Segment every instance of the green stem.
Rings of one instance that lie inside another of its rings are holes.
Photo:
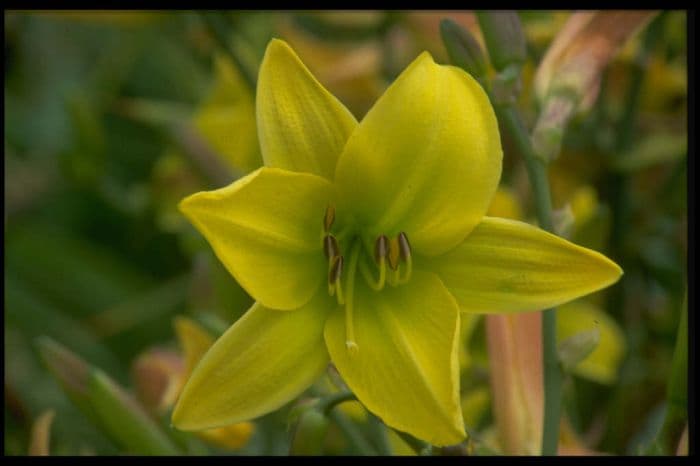
[[[328,415],[336,424],[350,441],[363,456],[375,456],[377,453],[370,443],[365,439],[360,430],[339,411],[333,411]]]
[[[390,456],[392,451],[391,445],[390,445],[387,433],[387,428],[383,422],[377,416],[370,414],[370,426],[372,435],[375,440],[374,444],[378,451],[380,456]]]
[[[677,333],[676,344],[673,357],[671,371],[667,387],[667,407],[665,419],[657,440],[662,448],[663,453],[669,455],[674,453],[687,420],[688,356],[688,328],[687,287],[681,311],[680,321]]]
[[[344,402],[353,400],[357,400],[356,396],[352,392],[348,391],[342,391],[337,393],[332,394],[321,400],[319,404],[319,409],[325,414],[323,415],[329,416],[334,407]]]
[[[393,429],[396,434],[410,447],[412,448],[417,455],[424,455],[426,451],[430,446],[430,445],[406,433],[399,430]]]
[[[543,311],[542,321],[543,357],[544,387],[544,413],[542,443],[542,455],[556,455],[559,434],[562,376],[558,361],[556,343],[556,308]],[[496,111],[503,127],[508,132],[525,162],[530,181],[534,194],[537,216],[540,226],[549,232],[553,232],[552,211],[552,206],[547,173],[547,163],[534,152],[529,135],[522,122],[517,110],[511,105],[495,105]]]

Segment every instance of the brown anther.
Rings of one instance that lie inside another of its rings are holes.
[[[398,239],[396,237],[389,240],[388,256],[389,264],[392,270],[397,270],[399,264],[400,250]]]
[[[400,254],[401,258],[405,261],[411,256],[411,250],[409,242],[407,236],[404,232],[400,232],[398,236],[398,242]]]
[[[339,255],[339,247],[336,239],[333,235],[329,234],[324,237],[324,243],[323,245],[324,253],[327,259],[331,259]]]
[[[329,272],[328,278],[330,284],[334,284],[339,282],[341,277],[343,266],[343,256],[338,255],[333,258]]]
[[[335,219],[335,210],[334,206],[329,205],[326,210],[324,217],[324,231],[327,232],[329,231],[333,224]]]
[[[375,260],[378,264],[387,257],[388,241],[387,237],[385,235],[381,235],[376,239],[375,244],[374,255]]]

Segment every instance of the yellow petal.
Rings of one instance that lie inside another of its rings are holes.
[[[465,436],[460,407],[458,358],[459,312],[455,302],[435,274],[416,272],[408,285],[375,292],[361,285],[355,290],[354,329],[357,352],[351,354],[346,345],[346,316],[342,309],[336,310],[328,320],[325,331],[325,340],[333,362],[346,383],[364,405],[388,425],[436,445],[443,446],[460,442]]]
[[[204,431],[198,432],[198,436],[207,442],[222,448],[235,450],[245,445],[251,437],[255,429],[255,425],[249,422],[243,422],[219,428],[209,429]]]
[[[274,38],[268,45],[259,73],[257,89],[257,120],[262,155],[266,165],[295,171],[312,173],[333,180],[336,162],[348,137],[357,124],[352,114],[316,80],[292,49],[283,41]]]
[[[199,363],[184,388],[173,413],[172,422],[180,430],[199,430],[218,427],[255,418],[277,409],[304,391],[327,368],[328,356],[323,344],[323,329],[329,303],[328,295],[321,293],[305,306],[294,312],[280,312],[266,308],[257,303],[240,319],[220,337]]]
[[[493,217],[485,217],[469,236],[456,248],[448,253],[425,261],[425,265],[436,271],[458,302],[462,311],[485,313],[516,312],[530,311],[552,307],[604,288],[614,283],[620,278],[622,271],[616,264],[598,252],[581,247],[526,223]]]
[[[214,337],[195,321],[186,317],[177,317],[174,323],[179,345],[183,349],[185,360],[185,375],[184,380],[188,379],[197,364],[215,341]],[[238,449],[247,443],[255,429],[254,423],[246,422],[234,424],[198,432],[198,436],[209,443],[222,448],[231,449]]]
[[[367,229],[372,241],[381,234],[392,236],[401,231],[406,232],[413,248],[420,253],[430,255],[442,253],[457,245],[482,218],[497,187],[501,172],[502,152],[496,118],[487,96],[477,82],[463,70],[455,67],[437,65],[427,52],[420,55],[397,79],[371,109],[350,137],[338,163],[336,175],[342,208],[353,212],[359,225]]]
[[[249,294],[264,305],[274,309],[295,309],[307,303],[327,274],[320,236],[323,216],[331,193],[331,183],[317,176],[264,167],[222,189],[194,194],[180,202],[180,209],[207,239],[223,264]]]
[[[557,339],[561,341],[577,333],[598,328],[600,332],[600,340],[595,349],[575,367],[574,373],[585,378],[604,384],[611,384],[615,382],[620,365],[624,356],[625,346],[624,334],[615,321],[600,309],[586,302],[578,301],[561,306],[557,312]]]
[[[186,317],[178,316],[174,322],[175,330],[179,345],[183,352],[185,360],[185,378],[189,377],[195,366],[213,344],[216,339],[193,320]]]

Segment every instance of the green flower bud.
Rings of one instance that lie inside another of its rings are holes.
[[[597,346],[600,341],[600,330],[597,328],[576,333],[560,343],[558,349],[559,359],[564,369],[568,371],[572,370],[576,365],[588,357]]]
[[[450,19],[443,19],[440,24],[440,30],[442,39],[449,56],[451,63],[463,69],[479,80],[486,76],[487,69],[485,57],[480,45],[468,30],[462,27]]]
[[[321,455],[323,452],[323,445],[325,437],[329,424],[329,419],[319,410],[314,408],[310,408],[301,413],[294,431],[291,443],[290,450],[290,455]]]
[[[500,71],[512,64],[522,64],[526,59],[526,41],[520,20],[516,11],[508,10],[504,11],[481,11],[476,13],[481,28],[491,61],[496,70]]]

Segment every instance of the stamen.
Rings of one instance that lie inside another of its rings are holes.
[[[407,260],[411,255],[411,251],[407,236],[404,232],[400,232],[398,236],[398,243],[399,247],[400,255],[402,259]]]
[[[362,260],[359,264],[363,275],[368,285],[375,291],[380,291],[385,286],[386,278],[386,261],[382,260],[379,266],[379,278],[375,279],[371,270],[366,261]]]
[[[379,277],[376,281],[366,261],[362,261],[360,264],[361,269],[366,281],[373,290],[377,291],[381,290],[385,286],[386,276],[386,258],[388,251],[388,238],[384,235],[380,235],[375,242],[374,255],[375,261],[379,269]]]
[[[339,255],[339,249],[337,241],[335,237],[331,234],[327,234],[324,238],[324,242],[323,246],[325,255],[329,260]]]
[[[329,283],[337,283],[340,279],[342,273],[343,263],[343,256],[335,256],[331,262],[331,265],[329,273]]]
[[[379,264],[384,261],[387,255],[388,243],[388,238],[384,235],[380,235],[375,242],[375,246],[374,255],[375,261]]]
[[[324,231],[327,232],[329,231],[333,224],[335,219],[335,210],[334,206],[330,205],[329,205],[326,210],[324,217]]]
[[[404,232],[400,232],[398,236],[398,241],[400,253],[401,260],[406,263],[406,270],[404,276],[399,281],[399,283],[405,283],[409,281],[411,276],[412,270],[412,258],[410,244],[408,240],[407,236]]]
[[[340,255],[334,257],[330,263],[328,278],[329,294],[332,296],[337,293],[337,302],[342,305],[344,302],[341,279],[344,259]]]

